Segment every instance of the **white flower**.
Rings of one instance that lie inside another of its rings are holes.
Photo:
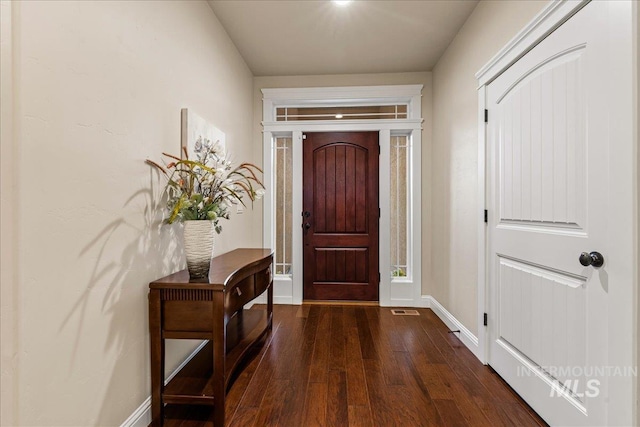
[[[216,141],[212,148],[211,151],[214,154],[219,157],[224,157],[224,150],[222,146],[219,141]]]
[[[216,168],[215,178],[219,180],[224,182],[227,178],[227,175],[223,169],[219,168],[217,170]]]
[[[196,152],[200,152],[202,149],[202,136],[198,136],[197,140],[195,142],[194,147],[194,151]]]
[[[224,149],[218,140],[214,143],[202,136],[198,136],[193,147],[193,159],[177,161],[165,166],[172,171],[166,189],[168,198],[167,205],[171,213],[167,221],[171,223],[178,221],[197,219],[210,219],[216,222],[216,231],[220,232],[220,227],[216,221],[221,218],[229,219],[229,209],[237,204],[242,203],[245,197],[256,199],[262,198],[264,194],[262,184],[256,175],[261,172],[258,167],[250,163],[244,163],[236,169],[232,168],[232,160],[224,154]],[[172,159],[177,157],[166,155]]]

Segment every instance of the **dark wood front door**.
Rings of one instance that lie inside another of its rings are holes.
[[[304,298],[311,300],[341,300],[378,301],[379,275],[378,263],[379,251],[378,231],[379,215],[378,190],[379,132],[344,132],[340,133],[307,133],[303,145],[303,207],[302,224],[304,248]]]

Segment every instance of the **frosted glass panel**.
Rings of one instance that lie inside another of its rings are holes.
[[[292,138],[288,137],[280,137],[276,139],[276,163],[275,167],[276,173],[276,238],[275,263],[275,273],[280,274],[291,275],[292,259],[291,255],[292,251]]]
[[[409,158],[408,151],[408,136],[391,136],[390,159],[390,168],[391,172],[390,181],[390,222],[391,228],[390,232],[391,238],[391,277],[398,278],[409,276],[409,269],[407,252],[408,212],[408,162]]]
[[[408,118],[408,106],[404,104],[396,105],[358,106],[322,107],[282,107],[276,108],[276,121],[298,121],[321,120],[362,120],[385,119],[404,119]]]

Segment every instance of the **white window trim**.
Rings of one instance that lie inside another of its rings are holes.
[[[396,306],[417,307],[422,304],[421,285],[421,134],[422,126],[421,97],[422,85],[400,85],[392,86],[263,89],[263,140],[265,197],[264,202],[263,233],[263,246],[275,248],[275,216],[274,141],[277,136],[291,136],[293,144],[293,193],[292,274],[288,276],[274,276],[274,303],[289,304],[301,304],[303,299],[303,279],[302,272],[303,258],[302,233],[297,233],[296,220],[302,211],[302,132],[376,131],[380,132],[379,198],[381,211],[379,241],[379,265],[381,276],[379,301],[381,306]],[[408,246],[408,259],[412,267],[412,274],[410,278],[392,281],[389,245],[382,244],[390,240],[390,138],[392,133],[411,134],[411,160],[409,178],[411,195]],[[385,103],[408,103],[408,119],[304,121],[280,122],[275,121],[276,108],[283,106],[373,105]]]

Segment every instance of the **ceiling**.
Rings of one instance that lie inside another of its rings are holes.
[[[293,0],[286,1],[264,0],[209,0],[210,5],[255,76],[374,73],[424,71],[431,70],[477,4],[476,0],[429,0],[397,1],[357,0],[340,7],[335,1]]]

